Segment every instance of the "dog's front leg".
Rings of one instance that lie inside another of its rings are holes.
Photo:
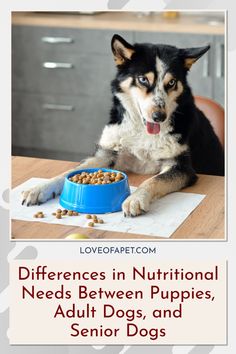
[[[22,192],[22,205],[24,204],[28,206],[37,204],[39,205],[53,198],[61,193],[64,183],[65,176],[71,172],[75,171],[77,169],[94,168],[98,168],[113,167],[116,159],[117,154],[111,150],[101,149],[103,148],[99,147],[94,156],[81,161],[81,164],[77,168],[67,171],[60,175],[50,179],[46,182],[44,182],[28,190]]]
[[[122,206],[123,211],[125,216],[137,216],[147,212],[149,210],[151,202],[156,198],[160,198],[168,194],[179,190],[194,183],[197,178],[194,172],[190,169],[182,170],[176,167],[172,167],[167,171],[148,179],[141,184],[134,193],[127,198],[124,202]]]

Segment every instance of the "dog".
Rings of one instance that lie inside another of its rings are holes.
[[[140,174],[153,174],[154,176],[144,181],[123,203],[122,208],[125,216],[136,216],[148,212],[151,202],[156,198],[160,198],[171,192],[178,191],[185,187],[193,185],[197,179],[197,174],[224,175],[224,154],[223,149],[209,121],[202,112],[196,107],[190,86],[187,81],[187,75],[192,65],[209,50],[210,46],[194,48],[179,48],[169,45],[157,45],[146,43],[132,45],[116,33],[111,40],[111,47],[117,69],[116,77],[111,84],[113,99],[109,122],[103,129],[95,154],[81,162],[78,168],[114,168],[118,170],[129,171]],[[40,204],[60,194],[64,183],[64,176],[71,171],[67,172],[27,191],[22,192],[22,204],[31,205]]]

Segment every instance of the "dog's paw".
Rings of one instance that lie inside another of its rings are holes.
[[[132,216],[132,217],[140,215],[145,213],[149,210],[150,204],[150,196],[148,192],[143,189],[138,189],[124,201],[122,205],[122,209],[125,217],[128,216]]]
[[[21,203],[26,205],[26,206],[35,205],[39,205],[47,201],[47,200],[55,198],[55,196],[59,194],[60,192],[59,186],[57,182],[58,181],[48,181],[50,182],[43,183],[30,189],[26,191],[22,191],[21,195],[22,199]]]

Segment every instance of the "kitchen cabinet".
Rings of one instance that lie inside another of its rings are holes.
[[[12,35],[12,88],[13,92],[12,101],[12,130],[13,154],[75,160],[79,160],[93,153],[97,142],[104,126],[108,122],[111,103],[110,83],[115,74],[115,66],[111,51],[110,41],[115,31],[107,30],[86,30],[29,26],[13,26]],[[133,42],[133,33],[119,31],[128,41]]]
[[[213,95],[214,99],[218,102],[223,106],[224,106],[225,100],[225,44],[224,37],[222,36],[214,36],[214,52],[213,54],[215,59],[213,62],[214,78]]]
[[[13,140],[15,145],[19,147],[21,146],[29,150],[31,147],[38,150],[50,150],[68,154],[78,152],[80,159],[84,155],[90,154],[94,152],[95,144],[107,120],[109,113],[109,98],[105,99],[101,105],[101,95],[94,96],[92,102],[86,94],[80,96],[79,101],[77,96],[45,95],[26,93],[13,93],[13,115],[18,118],[13,120]]]

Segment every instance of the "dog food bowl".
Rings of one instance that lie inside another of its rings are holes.
[[[66,209],[75,211],[83,213],[92,213],[97,214],[121,211],[123,209],[121,208],[123,201],[130,195],[130,191],[127,174],[116,170],[108,169],[101,168],[102,172],[112,172],[121,173],[124,177],[122,180],[108,184],[101,185],[83,184],[78,184],[69,180],[69,179],[75,175],[83,172],[92,173],[99,170],[94,168],[92,169],[83,169],[75,171],[66,176],[61,196],[59,201],[61,206]]]

